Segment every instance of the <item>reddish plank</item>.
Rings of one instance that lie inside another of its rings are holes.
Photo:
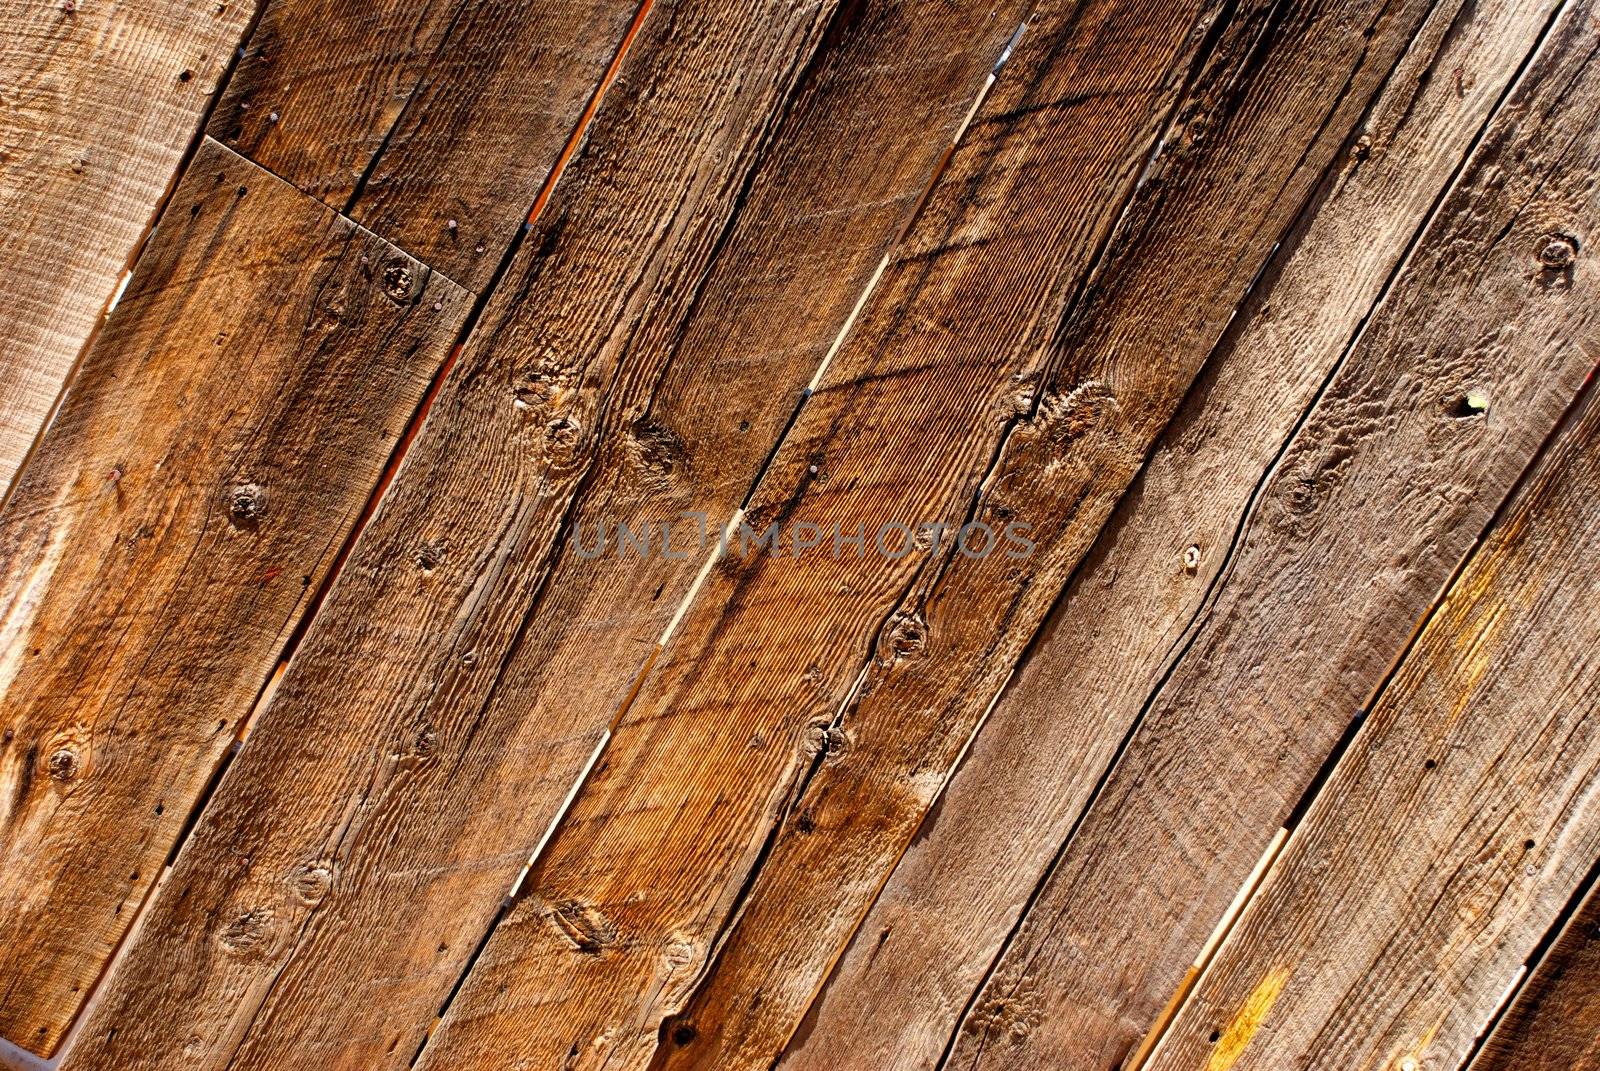
[[[575,157],[444,387],[393,485],[152,909],[149,920],[67,1066],[177,1064],[185,1049],[236,1069],[300,1064],[404,1067],[599,740],[700,565],[699,560],[581,559],[561,531],[573,520],[677,520],[680,508],[730,512],[742,498],[844,320],[918,200],[1018,15],[986,4],[875,3],[846,9],[673,0],[653,9]],[[141,981],[173,962],[191,965],[182,983],[153,989]]]

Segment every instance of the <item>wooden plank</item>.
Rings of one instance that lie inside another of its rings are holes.
[[[511,3],[456,0],[270,0],[209,127],[213,136],[476,292],[488,285],[641,6],[638,0],[517,0]]]
[[[171,849],[188,812],[268,677],[470,307],[467,293],[214,142],[205,142],[188,169],[119,306],[90,350],[71,393],[0,517],[0,829],[0,1034],[37,1052],[51,1052],[95,983]]]
[[[1592,365],[1591,279],[1541,267],[1554,233],[1579,224],[1594,211],[1586,170],[1561,156],[1580,128],[1583,98],[1569,111],[1552,106],[1569,76],[1545,64],[1503,110],[1355,347],[1243,518],[1218,573],[1219,581],[1170,676],[1148,700],[1145,719],[1057,863],[955,1038],[952,1066],[986,1068],[1112,1062],[1126,1057],[1185,979],[1239,889],[1429,604]]]
[[[1594,612],[1600,577],[1600,406],[1589,401],[1457,580],[1377,700],[1370,716],[1148,1064],[1150,1071],[1458,1067],[1532,951],[1600,852],[1600,616]],[[1589,128],[1600,79],[1589,18],[1569,19],[1546,87],[1568,86],[1567,102],[1547,95],[1543,107],[1572,107],[1568,127],[1581,144],[1549,143],[1547,161],[1591,177],[1600,141]]]
[[[765,1067],[774,1059],[875,890],[913,833],[977,720],[1228,320],[1242,289],[1317,180],[1427,8],[1401,8],[1359,33],[1376,9],[1246,6],[1209,26],[1191,78],[1180,9],[1121,3],[1050,9],[1024,39],[929,203],[753,499],[750,526],[817,524],[824,530],[962,520],[969,509],[998,533],[1009,519],[1032,525],[1033,557],[963,556],[946,540],[939,555],[734,555],[710,579],[526,884],[529,893],[495,932],[420,1067],[476,1067],[514,1059],[553,1067],[569,1052],[593,1063]],[[1147,161],[1146,130],[1163,128],[1174,69],[1187,90],[1166,146],[1114,234],[1115,210]],[[1105,240],[1112,251],[1062,325],[1059,321]],[[1163,340],[1158,353],[1138,341],[1141,330]],[[1036,419],[1028,412],[1035,386],[1045,395]]]
[[[172,873],[67,1066],[168,1066],[193,1056],[203,1065],[406,1067],[536,844],[549,827],[700,567],[702,559],[579,558],[564,530],[571,521],[678,521],[682,508],[730,514],[746,493],[817,367],[920,197],[1018,18],[1016,7],[882,2],[847,8],[671,0],[647,16],[616,84],[656,89],[610,95],[441,392],[391,488]],[[175,961],[196,967],[171,986],[144,984]]]
[[[1568,921],[1547,953],[1539,960],[1516,999],[1485,1042],[1483,1050],[1471,1065],[1472,1071],[1593,1071],[1600,1066],[1600,891],[1592,887],[1585,901]]]
[[[166,194],[251,13],[252,5],[242,0],[141,0],[123,3],[10,0],[0,10],[0,212],[6,223],[0,235],[0,409],[0,497],[9,485],[56,403],[61,388],[117,287],[120,277]]]
[[[1511,1],[1435,8],[1364,121],[1352,155],[1331,171],[1301,232],[1293,235],[1226,337],[961,762],[961,766],[864,920],[781,1064],[788,1071],[825,1071],[856,1062],[882,1070],[936,1065],[975,992],[1149,696],[1174,658],[1230,556],[1226,551],[1263,477],[1369,313],[1492,109],[1545,26],[1549,3]],[[1172,990],[1168,979],[1128,994],[1117,1018],[1079,1025],[1072,1057],[1090,1066],[1113,1066]],[[1096,964],[1119,987],[1139,985],[1108,952]],[[1460,87],[1451,74],[1457,67],[1473,73]]]

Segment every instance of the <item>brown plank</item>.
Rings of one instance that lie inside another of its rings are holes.
[[[1357,145],[1330,173],[1301,232],[1294,234],[1219,348],[984,725],[945,792],[874,903],[781,1064],[788,1071],[827,1071],[857,1061],[877,1069],[920,1068],[937,1064],[966,1007],[1120,744],[1201,612],[1252,495],[1372,307],[1493,107],[1545,25],[1548,3],[1511,1],[1435,8],[1363,123]],[[1078,1058],[1109,1067],[1144,1028],[1140,1020],[1172,991],[1162,982],[1143,991],[1109,1030],[1099,1023],[1079,1036]],[[1117,985],[1134,984],[1109,952],[1098,963]],[[1456,68],[1473,72],[1460,88],[1451,74]]]
[[[961,520],[969,508],[998,531],[1013,519],[1033,525],[1034,557],[961,557],[947,540],[938,556],[735,556],[714,572],[528,881],[528,894],[495,932],[420,1067],[474,1067],[514,1058],[551,1066],[567,1053],[628,1066],[677,1063],[723,1068],[769,1065],[929,804],[984,708],[1228,320],[1239,296],[1415,28],[1426,4],[1393,13],[1363,38],[1362,10],[1249,7],[1201,29],[1207,43],[1161,156],[1114,234],[1115,208],[1146,162],[1146,130],[1162,127],[1174,68],[1185,82],[1187,19],[1172,5],[1094,4],[1043,13],[1027,36],[753,500],[750,522],[855,526]],[[1105,239],[1112,252],[1062,326],[1057,322]],[[1140,344],[1135,322],[1164,341],[1160,353]],[[1035,383],[1046,397],[1036,419],[1026,419]]]
[[[187,847],[69,1060],[68,1067],[166,1066],[186,1057],[239,1069],[304,1063],[365,1068],[406,1066],[531,852],[555,816],[700,566],[700,560],[580,559],[562,530],[574,519],[677,521],[681,508],[730,513],[741,500],[837,333],[923,192],[1020,13],[986,4],[874,3],[846,9],[673,1],[651,10],[615,87],[656,87],[610,95],[440,395],[395,481]],[[144,980],[175,962],[192,965],[179,984],[150,988]]]
[[[0,212],[6,223],[0,230],[0,468],[1,497],[56,404],[58,395],[173,180],[253,10],[246,0],[148,0],[136,3],[69,3],[62,0],[10,0],[0,7]]]
[[[1152,1057],[1149,1071],[1458,1067],[1530,954],[1600,852],[1600,621],[1594,610],[1600,575],[1600,411],[1590,399],[1456,582],[1378,699],[1367,721]],[[1600,69],[1592,60],[1594,32],[1585,16],[1554,41],[1562,54],[1546,66],[1547,86],[1567,85],[1573,112],[1590,128]],[[1550,145],[1549,160],[1592,175],[1599,141],[1571,115],[1580,146]]]
[[[37,1052],[52,1052],[131,921],[200,792],[269,675],[290,633],[348,531],[470,305],[466,293],[213,141],[205,142],[184,176],[115,313],[94,343],[58,418],[0,514],[0,826],[0,1035]]]
[[[1593,1071],[1600,1066],[1600,890],[1592,886],[1586,900],[1567,922],[1546,954],[1541,958],[1471,1066],[1472,1071]]]
[[[1238,890],[1424,612],[1590,367],[1595,317],[1584,296],[1592,280],[1541,267],[1553,233],[1591,215],[1593,192],[1560,155],[1579,130],[1581,108],[1551,108],[1567,78],[1545,66],[1504,108],[1355,347],[1243,518],[1218,572],[1219,581],[1170,676],[1148,700],[1145,719],[1063,853],[955,1038],[951,1066],[991,1068],[1111,1063],[1126,1058],[1181,984]]]
[[[379,0],[270,0],[209,127],[213,136],[476,292],[489,283],[640,8],[639,0]]]

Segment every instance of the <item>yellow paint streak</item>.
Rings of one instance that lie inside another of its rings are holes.
[[[1492,657],[1499,649],[1499,641],[1507,619],[1505,602],[1493,597],[1477,607],[1471,621],[1466,621],[1452,639],[1457,653],[1457,661],[1451,672],[1451,683],[1455,696],[1449,723],[1454,725],[1476,697],[1476,691],[1491,665]]]
[[[1217,1043],[1206,1066],[1206,1071],[1229,1071],[1237,1062],[1254,1037],[1278,998],[1290,974],[1289,967],[1280,967],[1272,971],[1258,983]]]

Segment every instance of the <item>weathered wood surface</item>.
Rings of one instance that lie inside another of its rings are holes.
[[[189,1055],[220,1067],[406,1066],[519,872],[590,757],[704,559],[578,559],[563,531],[572,521],[678,521],[682,508],[730,514],[743,498],[824,355],[921,195],[1021,12],[979,4],[874,3],[851,9],[668,2],[653,8],[575,157],[444,387],[396,479],[177,865],[67,1067],[165,1066]],[[174,985],[151,988],[138,980],[174,961],[197,966]]]
[[[212,135],[475,292],[489,283],[640,8],[637,0],[515,0],[509,3],[462,0],[270,0],[210,125]]]
[[[1556,235],[1593,215],[1587,89],[1567,86],[1586,57],[1579,15],[1544,52],[1562,55],[1565,69],[1544,62],[1503,109],[1378,311],[1251,506],[1183,656],[1148,704],[1148,713],[1060,858],[955,1038],[952,1067],[1108,1066],[1129,1054],[1180,984],[1232,899],[1438,591],[1592,366],[1594,318],[1587,265],[1564,269]]]
[[[1593,1071],[1600,1066],[1600,891],[1592,887],[1585,901],[1561,931],[1553,945],[1534,968],[1509,1009],[1486,1040],[1480,1054],[1471,1065],[1471,1071]]]
[[[1389,13],[1364,37],[1366,9],[1241,10],[1186,39],[1177,9],[1097,4],[1040,18],[1018,49],[912,232],[753,499],[749,522],[832,526],[964,519],[1029,523],[1039,548],[1030,559],[962,557],[947,541],[937,556],[756,557],[716,569],[527,883],[528,894],[495,932],[421,1064],[474,1067],[499,1055],[550,1063],[569,1051],[634,1067],[655,1053],[656,1065],[767,1066],[775,1058],[870,898],[916,828],[976,722],[1221,332],[1247,284],[1416,29],[1426,4]],[[1128,189],[1148,151],[1134,139],[1113,145],[1104,132],[1163,126],[1174,61],[1185,91],[1163,151],[1112,235],[1118,199],[1086,188]],[[1063,323],[1058,322],[1106,239],[1111,251]],[[1184,43],[1205,40],[1191,74]],[[1147,100],[1152,123],[1129,110]]]
[[[869,912],[782,1063],[783,1068],[825,1071],[857,1062],[879,1069],[928,1067],[938,1062],[964,1010],[1121,743],[1202,611],[1254,492],[1365,318],[1547,21],[1548,2],[1442,5],[1433,11],[1361,127],[1353,152],[1334,166],[1301,233],[1293,234],[1206,369],[967,753],[959,770]],[[1113,1063],[1172,989],[1159,981],[1147,987],[1109,1034],[1082,1037],[1077,1058]],[[1095,965],[1106,975],[1128,981],[1116,954],[1107,951]],[[1474,73],[1460,88],[1450,73],[1459,67]]]
[[[466,293],[213,141],[201,145],[115,312],[91,348],[55,424],[19,480],[0,521],[0,951],[0,1034],[39,1052],[53,1051],[160,871],[188,813],[259,692],[468,311]]]
[[[61,390],[178,170],[254,7],[249,0],[140,0],[70,3],[63,0],[10,0],[0,7],[0,218],[0,418],[0,497],[50,415]]]
[[[1600,580],[1600,409],[1591,390],[1587,404],[1457,580],[1373,706],[1371,714],[1153,1056],[1149,1071],[1458,1067],[1522,966],[1600,853],[1600,617],[1592,612]],[[1562,57],[1544,72],[1572,93],[1566,104],[1592,117],[1600,64],[1582,63],[1594,37],[1586,19],[1569,26]],[[1600,139],[1573,126],[1579,144],[1570,158],[1556,142],[1547,160],[1592,172]]]

